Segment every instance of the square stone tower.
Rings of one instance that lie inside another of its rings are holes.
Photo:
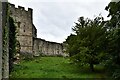
[[[18,8],[16,8],[14,4],[9,4],[10,15],[14,20],[14,22],[17,28],[17,32],[16,30],[17,34],[17,40],[18,40],[20,44],[20,49],[21,47],[20,52],[20,53],[24,53],[28,54],[28,53],[32,54],[33,52],[33,38],[37,36],[36,33],[37,30],[36,29],[34,25],[33,26],[32,11],[34,11],[30,8],[29,7],[27,12],[24,8],[25,7],[18,6]]]

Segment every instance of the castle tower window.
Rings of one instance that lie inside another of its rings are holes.
[[[24,28],[23,32],[25,32],[25,26],[24,24]]]
[[[18,22],[18,28],[20,28],[20,22]]]

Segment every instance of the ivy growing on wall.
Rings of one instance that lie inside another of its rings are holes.
[[[9,71],[10,73],[12,70],[13,66],[14,56],[17,55],[15,54],[19,52],[19,48],[17,47],[19,47],[19,43],[16,38],[16,27],[14,23],[14,21],[12,17],[10,17],[9,12],[9,7],[7,2],[5,6],[4,5],[5,9],[4,7],[3,21],[3,51],[2,60],[3,58],[2,62],[3,66],[2,65],[3,71],[2,73],[5,74],[7,73],[4,73],[4,70],[6,66],[8,67],[8,65],[5,64],[9,63]],[[9,59],[9,62],[8,61]]]
[[[17,44],[18,42],[16,38],[16,26],[14,25],[14,21],[11,16],[10,18],[9,16],[9,61],[10,73],[13,67],[12,64],[13,66],[14,57],[17,52]]]

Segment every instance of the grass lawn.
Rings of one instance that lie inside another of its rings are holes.
[[[97,66],[95,67],[96,71],[94,72],[90,72],[88,68],[89,67],[77,67],[76,65],[72,64],[70,64],[70,62],[68,58],[58,57],[38,57],[36,58],[28,61],[26,60],[21,61],[20,64],[14,65],[14,69],[10,75],[10,78],[104,78],[106,77],[104,71],[103,71],[101,66]]]

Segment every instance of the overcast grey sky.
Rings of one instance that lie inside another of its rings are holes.
[[[104,18],[107,19],[108,12],[104,10],[105,8],[111,0],[7,0],[11,3],[16,5],[16,8],[19,5],[25,7],[26,11],[28,7],[33,9],[33,24],[36,26],[37,30],[37,37],[44,39],[48,41],[58,42],[60,43],[64,41],[70,34],[72,32],[71,28],[72,28],[74,24],[80,16],[84,16],[86,19],[87,17],[92,19],[96,16],[94,15],[98,16],[101,13]]]

